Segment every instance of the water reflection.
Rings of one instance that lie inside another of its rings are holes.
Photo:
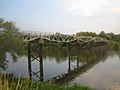
[[[120,70],[119,72],[120,66],[120,59],[116,53],[117,52],[109,51],[108,54],[108,56],[104,62],[101,62],[97,64],[92,68],[88,71],[78,76],[69,83],[72,84],[76,83],[80,84],[83,84],[91,86],[95,88],[97,88],[97,90],[111,90],[112,85],[113,87],[116,86],[117,88],[118,83],[120,86]],[[112,57],[111,55],[112,53]]]
[[[103,48],[99,48],[97,49],[92,51],[88,51],[85,53],[76,53],[76,57],[75,54],[73,57],[72,54],[69,54],[68,63],[68,71],[67,73],[63,73],[60,75],[54,77],[50,79],[51,82],[51,80],[56,83],[63,84],[71,81],[79,75],[85,72],[93,67],[93,66],[102,61],[105,61],[108,56],[107,51],[107,49]]]
[[[54,57],[57,63],[59,63],[67,59],[67,54],[68,56],[67,49],[69,48],[65,47],[62,48],[61,46],[61,48],[49,47],[51,48],[44,48],[43,51],[43,57],[44,59],[49,58],[51,61]]]
[[[39,64],[38,66],[40,67],[38,71],[35,72],[34,70],[30,69],[31,67],[30,65],[29,69],[30,75],[29,73],[30,78],[34,78],[35,75],[38,79],[36,79],[43,82],[44,81],[53,81],[53,82],[61,84],[64,83],[68,82],[72,80],[79,75],[85,72],[93,67],[93,66],[102,61],[103,62],[105,61],[108,56],[107,52],[109,51],[104,47],[100,48],[99,48],[89,51],[86,50],[84,53],[77,48],[74,48],[69,51],[67,48],[63,48],[62,50],[62,47],[59,51],[59,49],[54,49],[54,51],[52,48],[48,49],[48,51],[44,49],[44,58],[49,57],[53,58],[54,56],[55,58],[58,63],[65,60],[66,62],[66,59],[64,59],[60,61],[60,58],[58,57],[63,57],[67,58],[68,67],[65,68],[65,69],[67,68],[67,72],[65,73],[64,71],[63,73],[58,75],[54,77],[54,76],[48,79],[44,80],[44,70],[43,66],[46,67],[48,66],[44,66],[43,63],[42,59],[38,60],[39,57],[38,56],[34,56],[33,60],[37,59],[37,60]],[[62,52],[64,51],[64,53],[65,53],[69,52],[67,57],[67,54],[63,54]],[[58,53],[56,53],[56,50],[57,50]],[[52,55],[51,53],[52,51]]]

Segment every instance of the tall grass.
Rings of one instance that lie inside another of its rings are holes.
[[[72,86],[61,86],[54,84],[50,83],[46,83],[36,82],[25,79],[19,79],[21,78],[17,79],[13,77],[11,77],[4,75],[0,75],[0,90],[94,90],[90,88],[89,87],[76,85]]]

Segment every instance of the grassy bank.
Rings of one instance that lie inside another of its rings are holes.
[[[4,76],[1,77],[0,75],[0,90],[94,90],[90,88],[89,87],[77,85],[71,86],[61,86],[54,84],[50,83],[46,83],[36,82],[25,79],[17,79]]]

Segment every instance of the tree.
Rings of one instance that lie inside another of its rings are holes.
[[[76,36],[89,36],[96,37],[98,35],[96,33],[92,32],[80,32],[76,33]]]
[[[108,41],[109,40],[116,41],[116,35],[113,33],[106,33]]]
[[[17,57],[18,56],[23,55],[24,49],[23,42],[21,38],[20,40],[20,35],[19,28],[17,28],[14,22],[10,21],[5,21],[4,19],[0,18],[0,66],[1,64],[2,66],[1,62],[2,64],[5,60],[6,62],[6,52],[9,52],[11,55],[14,61],[16,61]]]
[[[106,38],[106,35],[104,31],[102,31],[99,33],[99,37],[104,38]]]

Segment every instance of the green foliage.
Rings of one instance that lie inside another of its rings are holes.
[[[103,31],[102,31],[98,34],[97,34],[93,32],[82,32],[76,33],[76,36],[86,36],[99,37],[104,38],[111,41],[120,42],[120,34],[115,34],[111,32],[112,33],[106,33]]]
[[[114,50],[120,50],[120,42],[116,42],[112,41],[110,43],[109,41],[108,47]]]
[[[80,33],[76,33],[76,36],[89,36],[96,37],[98,35],[94,32],[78,32]]]
[[[21,39],[18,37],[20,37],[19,34],[20,36],[19,30],[15,25],[14,23],[10,21],[9,23],[9,21],[5,21],[2,19],[0,19],[1,23],[0,21],[0,27],[1,25],[0,30],[0,49],[4,49],[4,51],[10,51],[14,49],[15,50],[19,49],[17,47],[22,45],[23,44]]]
[[[6,76],[0,76],[0,90],[94,90],[86,86],[75,85],[73,86],[60,86],[56,84],[48,83],[46,83],[36,82],[24,79],[18,79],[7,77],[6,79]]]
[[[104,31],[101,31],[99,34],[100,37],[105,38],[106,38],[106,35]]]
[[[6,52],[12,53],[11,54],[12,56],[14,61],[18,60],[17,59],[17,56],[19,56],[23,55],[24,51],[24,48],[22,39],[20,39],[20,35],[19,28],[18,29],[12,21],[5,21],[4,19],[0,18],[0,68],[2,64],[5,60],[6,62],[6,58],[5,55],[6,57]]]

